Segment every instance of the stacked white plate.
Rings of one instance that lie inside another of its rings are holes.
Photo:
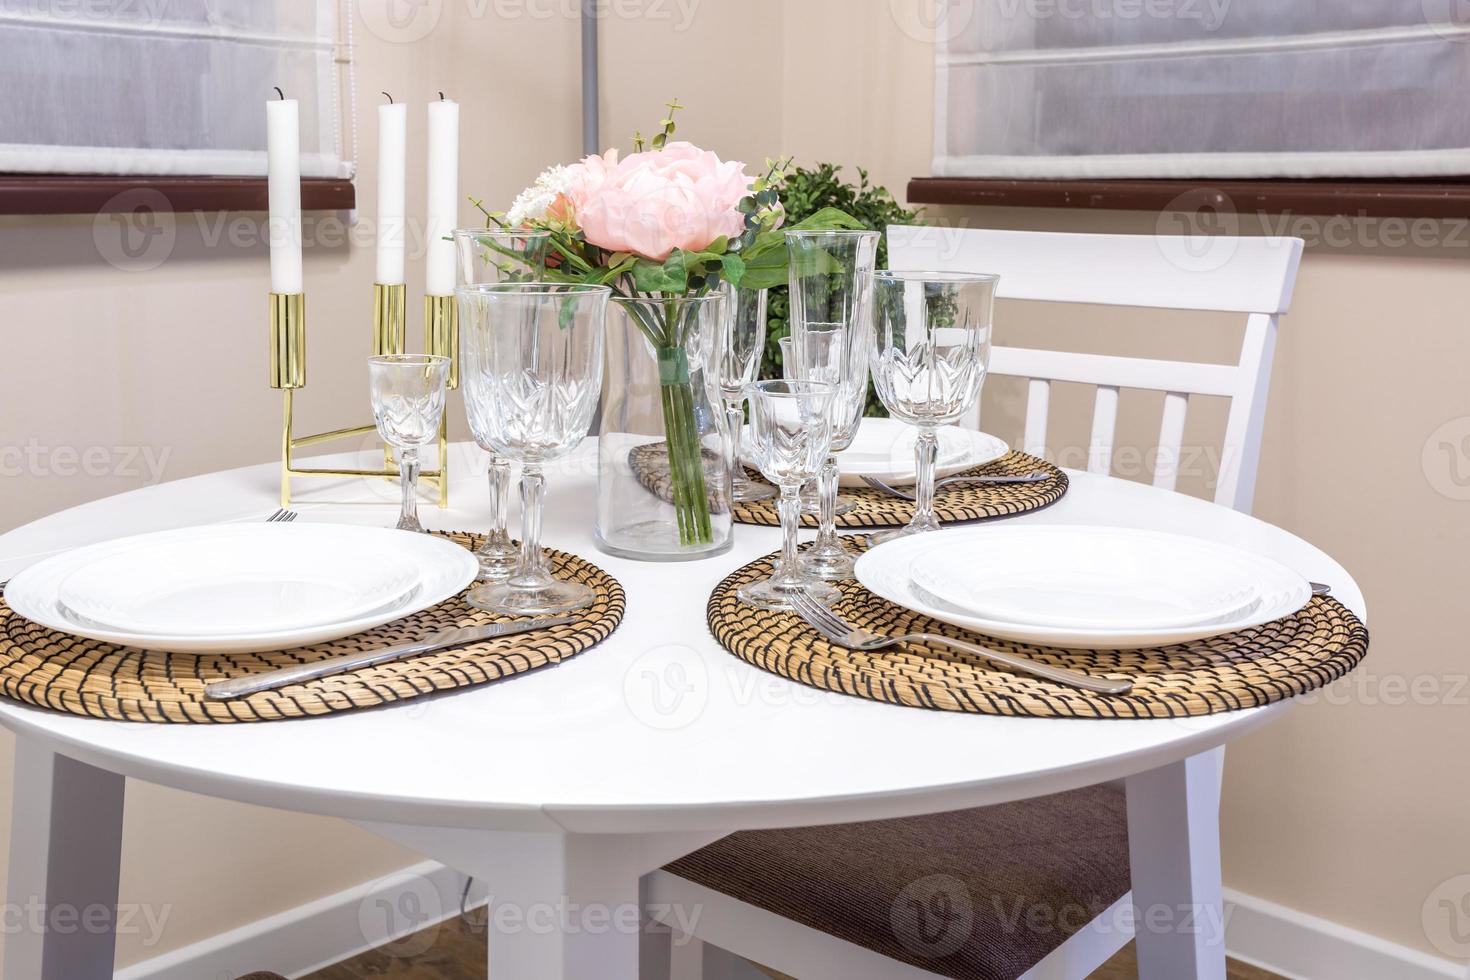
[[[236,653],[280,649],[341,638],[420,611],[454,595],[475,578],[479,567],[469,551],[447,539],[386,529],[327,524],[262,522],[189,528],[130,537],[81,548],[45,560],[13,577],[5,591],[6,602],[19,614],[46,627],[111,643],[157,651]]]
[[[1267,623],[1295,613],[1311,599],[1311,586],[1302,576],[1268,558],[1211,541],[1159,532],[1107,527],[1042,525],[957,528],[895,540],[876,547],[857,561],[856,577],[870,591],[902,606],[985,635],[1050,646],[1115,649],[1165,645],[1201,639]]]
[[[867,418],[862,421],[852,443],[837,455],[840,485],[846,487],[864,487],[863,477],[869,477],[895,486],[912,484],[916,481],[915,450],[917,431],[914,427],[890,418]],[[938,431],[937,477],[950,476],[1003,457],[1010,451],[1004,440],[985,433],[956,426],[943,426]],[[752,436],[747,428],[742,444],[748,463]]]

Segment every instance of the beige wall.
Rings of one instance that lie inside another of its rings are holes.
[[[1463,749],[1469,694],[1455,607],[1470,564],[1466,492],[1450,462],[1470,468],[1457,420],[1470,418],[1464,297],[1470,293],[1470,240],[1422,249],[1375,247],[1360,232],[1348,247],[1311,247],[1304,261],[1294,311],[1283,324],[1255,511],[1331,551],[1358,576],[1372,608],[1373,655],[1353,679],[1230,751],[1224,806],[1227,885],[1428,952],[1438,952],[1420,910],[1440,882],[1470,871],[1470,757]],[[100,253],[91,219],[0,219],[0,287],[6,300],[0,448],[38,446],[34,461],[4,472],[0,529],[147,482],[147,474],[56,475],[72,450],[123,447],[148,448],[168,479],[273,458],[278,402],[265,384],[262,308],[268,270],[263,248],[209,244],[193,216],[184,218],[170,260],[149,273],[113,268]],[[604,143],[624,145],[633,128],[652,129],[666,98],[683,100],[682,134],[752,162],[782,152],[864,166],[901,196],[908,177],[929,172],[932,53],[904,0],[687,0],[646,18],[612,17],[603,25]],[[373,107],[381,88],[416,106],[442,87],[464,105],[463,190],[502,204],[545,164],[577,153],[577,28],[556,3],[484,4],[445,0],[439,26],[422,39],[384,38],[357,24],[362,214],[373,214]],[[161,944],[148,950],[125,938],[118,961],[128,964],[408,864],[413,857],[344,824],[227,804],[130,784],[123,900],[173,906]],[[359,421],[366,396],[357,364],[366,344],[372,248],[323,244],[307,249],[313,352],[303,424],[327,427]],[[1128,319],[1047,306],[1001,309],[1003,339],[1226,358],[1234,338],[1207,322],[1176,331],[1172,319]],[[1001,227],[1150,233],[1157,224],[1151,215],[975,210],[935,212],[940,220]],[[987,391],[986,426],[1013,438],[1020,429],[1014,390],[999,382]],[[1147,399],[1125,404],[1124,441],[1146,441]],[[1187,438],[1204,443],[1218,425],[1219,406],[1204,405]],[[1062,446],[1085,442],[1084,423],[1059,420],[1053,434]],[[410,188],[422,188],[422,159],[410,159]],[[410,295],[421,291],[421,263],[410,260]],[[422,135],[423,112],[413,113],[410,140]],[[1442,436],[1458,455],[1438,455]],[[1435,438],[1427,467],[1420,451]]]

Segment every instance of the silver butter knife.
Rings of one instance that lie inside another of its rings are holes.
[[[314,662],[207,684],[204,690],[205,697],[214,700],[228,700],[394,660],[500,637],[520,634],[575,622],[577,617],[562,617],[451,629],[434,634],[423,640],[362,652],[356,652]]]

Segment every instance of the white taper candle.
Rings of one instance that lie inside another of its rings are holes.
[[[378,219],[376,265],[376,282],[389,285],[403,284],[405,280],[405,237],[406,137],[407,105],[390,103],[378,107],[379,132],[378,149]]]
[[[270,247],[271,291],[277,293],[294,294],[303,292],[302,251],[302,226],[298,104],[295,99],[267,100],[268,236]]]
[[[453,295],[456,283],[456,247],[450,237],[457,226],[458,199],[459,107],[454,101],[440,99],[428,105],[428,155],[426,257],[426,292],[430,295]]]

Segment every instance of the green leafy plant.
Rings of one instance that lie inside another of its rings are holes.
[[[921,212],[907,209],[898,204],[886,188],[872,183],[866,169],[856,168],[858,179],[856,183],[842,179],[840,165],[819,162],[813,169],[798,167],[788,170],[781,192],[781,201],[785,209],[788,227],[830,208],[852,217],[863,228],[882,231],[890,224],[912,224],[921,222]],[[774,285],[769,294],[768,307],[767,341],[762,366],[762,378],[780,378],[782,370],[779,341],[790,334],[788,289],[783,285]],[[874,393],[870,390],[866,414],[881,416],[887,414]],[[887,268],[886,240],[880,240],[878,248],[878,268]]]

